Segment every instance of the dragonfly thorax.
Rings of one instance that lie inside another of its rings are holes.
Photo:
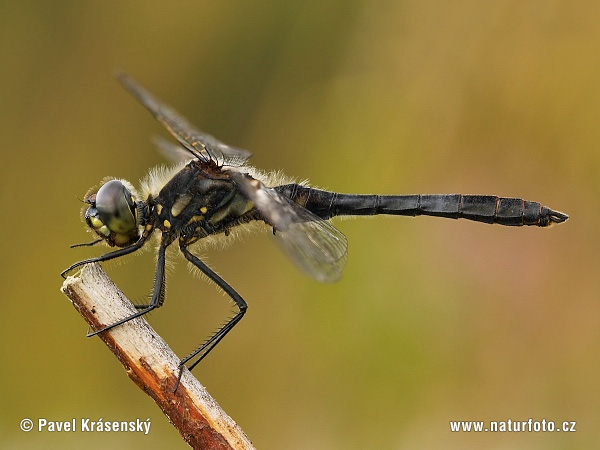
[[[225,232],[231,227],[244,220],[243,216],[251,210],[254,205],[237,188],[229,178],[221,172],[212,171],[204,164],[195,161],[188,164],[170,180],[163,187],[156,198],[151,200],[154,217],[155,226],[162,231],[180,235],[189,243],[207,235]]]

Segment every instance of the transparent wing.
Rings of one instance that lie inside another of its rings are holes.
[[[198,135],[198,139],[201,139],[207,149],[214,153],[217,152],[224,156],[224,164],[231,166],[242,166],[252,155],[249,151],[240,148],[227,145],[208,134],[197,131]]]
[[[219,141],[212,136],[197,129],[175,111],[161,102],[139,85],[131,78],[123,72],[118,72],[117,79],[138,101],[144,105],[159,122],[195,157],[205,162],[212,161],[220,165],[240,166],[252,155],[245,150],[229,146]]]
[[[289,258],[297,264],[305,273],[321,282],[333,282],[339,279],[347,261],[347,241],[344,235],[329,222],[318,217],[308,210],[272,189],[266,187],[259,181],[239,172],[230,171],[232,178],[263,216],[266,222],[274,227],[275,236],[278,242]]]
[[[185,148],[180,145],[167,140],[159,136],[153,136],[152,141],[159,151],[160,154],[168,160],[174,163],[188,162],[196,157]]]

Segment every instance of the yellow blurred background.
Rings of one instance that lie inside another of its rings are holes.
[[[105,249],[69,249],[68,245],[90,240],[78,215],[84,193],[108,174],[137,182],[149,168],[163,162],[149,139],[165,131],[112,77],[120,67],[196,125],[225,142],[254,152],[252,163],[265,170],[279,170],[320,187],[354,193],[474,193],[524,197],[570,214],[568,223],[548,229],[503,227],[433,218],[376,217],[334,222],[349,238],[349,262],[341,282],[323,286],[301,275],[266,235],[253,235],[223,251],[209,250],[202,255],[247,300],[250,310],[242,322],[193,373],[260,449],[590,448],[600,440],[600,305],[598,207],[600,156],[600,4],[592,1],[355,1],[253,2],[232,0],[164,2],[3,2],[0,6],[0,102],[2,239],[0,333],[2,369],[0,443],[2,448],[186,448],[182,440],[149,398],[136,388],[101,340],[85,338],[86,325],[59,290],[61,269]],[[181,261],[170,275],[166,304],[148,319],[180,357],[194,349],[232,312],[229,303],[215,288],[191,276]],[[21,432],[19,422],[23,419],[152,420],[150,434]],[[576,433],[451,433],[449,420],[526,420],[577,421]],[[152,286],[153,254],[148,252],[104,267],[131,299],[145,299]]]

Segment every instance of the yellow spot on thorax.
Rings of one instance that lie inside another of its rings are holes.
[[[188,194],[185,194],[178,197],[171,209],[171,215],[174,217],[178,216],[187,206],[192,198],[192,195]]]
[[[188,225],[193,223],[202,221],[204,220],[204,216],[200,215],[194,215],[187,223]]]

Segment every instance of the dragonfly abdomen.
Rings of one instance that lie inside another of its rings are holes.
[[[513,226],[534,225],[542,227],[565,221],[569,216],[536,203],[517,198],[511,198],[483,195],[442,194],[426,195],[377,195],[341,194],[292,184],[275,188],[292,200],[308,209],[320,218],[328,219],[335,216],[350,215],[403,215],[408,216],[427,215],[457,219],[461,218],[486,223]]]

